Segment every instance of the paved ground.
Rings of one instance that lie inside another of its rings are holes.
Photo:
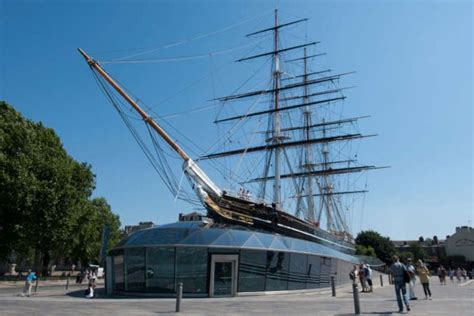
[[[64,285],[57,282],[40,287],[37,295],[27,298],[17,296],[21,290],[21,284],[13,285],[0,285],[0,315],[141,315],[174,314],[175,308],[175,299],[137,298],[101,298],[89,300],[82,297],[83,288],[73,287],[66,293]],[[351,288],[347,287],[337,288],[337,297],[331,297],[330,291],[322,291],[315,293],[288,294],[212,299],[184,299],[181,306],[182,315],[247,315],[251,314],[266,315],[353,315],[354,309]],[[454,316],[469,315],[474,315],[474,280],[458,283],[449,283],[445,286],[440,285],[437,278],[433,278],[431,284],[433,300],[429,301],[422,300],[412,301],[412,315],[450,315]],[[385,287],[376,286],[374,293],[360,293],[361,309],[363,314],[383,315],[398,314],[393,286],[388,286],[385,280]],[[419,298],[423,298],[421,286],[418,284],[415,290]]]

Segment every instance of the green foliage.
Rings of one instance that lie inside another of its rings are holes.
[[[414,261],[415,262],[419,259],[421,259],[422,261],[426,261],[425,260],[428,256],[426,252],[421,246],[419,242],[411,242],[409,245],[409,252],[414,255],[411,257]]]
[[[414,258],[414,254],[411,252],[409,251],[405,251],[407,252],[404,252],[397,254],[400,260],[400,262],[405,263],[407,263],[408,258],[414,259],[412,258]]]
[[[109,235],[107,248],[110,249],[119,242],[120,234],[120,221],[118,216],[112,213],[111,208],[104,198],[96,198],[90,201],[85,201],[81,208],[80,214],[77,222],[77,226],[75,230],[75,236],[74,243],[72,246],[71,257],[84,263],[91,261],[97,261],[101,245],[102,233],[105,225],[109,225]]]
[[[371,246],[357,245],[356,248],[356,254],[359,255],[371,257],[377,257],[374,248]]]
[[[94,175],[89,164],[77,162],[67,154],[59,138],[53,130],[24,118],[7,103],[0,101],[0,260],[13,260],[11,254],[16,254],[17,258],[30,258],[34,255],[37,265],[42,257],[43,263],[47,264],[51,256],[74,256],[83,260],[97,257],[98,253],[86,250],[82,254],[73,247],[78,245],[77,232],[84,227],[94,226],[97,231],[101,231],[101,224],[111,222],[115,230],[112,235],[118,234],[119,219],[111,211],[104,199],[89,200],[95,185]],[[89,241],[94,244],[97,240],[97,234],[92,234]]]
[[[362,245],[366,247],[370,246],[374,249],[376,256],[381,260],[388,264],[392,263],[392,256],[396,253],[395,248],[393,244],[388,237],[383,237],[377,232],[371,230],[363,231],[358,234],[356,238],[356,245]]]
[[[440,258],[440,262],[447,267],[449,266],[453,267],[458,265],[462,265],[466,263],[467,261],[465,256],[461,255],[455,255],[453,256],[447,256]]]

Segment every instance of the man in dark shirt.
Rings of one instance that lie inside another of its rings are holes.
[[[404,278],[404,274],[406,270],[406,268],[399,260],[398,256],[393,256],[393,263],[391,267],[391,274],[393,278],[397,301],[399,309],[399,312],[403,312],[403,308],[402,297],[406,307],[407,311],[410,311],[410,306],[408,302],[407,295],[406,287]]]

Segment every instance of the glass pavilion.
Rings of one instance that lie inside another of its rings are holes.
[[[178,222],[135,232],[120,242],[109,254],[107,261],[107,289],[108,293],[138,293],[142,295],[165,296],[175,296],[179,282],[183,284],[183,296],[232,296],[245,293],[290,290],[302,290],[329,287],[331,275],[335,277],[336,285],[349,282],[348,274],[353,265],[360,262],[358,258],[342,253],[321,244],[265,232],[252,230],[238,226],[210,225],[202,221]]]

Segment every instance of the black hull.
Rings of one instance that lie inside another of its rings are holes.
[[[356,252],[353,244],[327,232],[319,228],[308,222],[280,210],[275,209],[274,206],[262,203],[258,203],[245,199],[224,194],[222,197],[213,196],[209,195],[205,201],[205,205],[208,212],[208,216],[216,222],[250,227],[295,238],[302,239],[323,244],[338,251],[352,255]]]

